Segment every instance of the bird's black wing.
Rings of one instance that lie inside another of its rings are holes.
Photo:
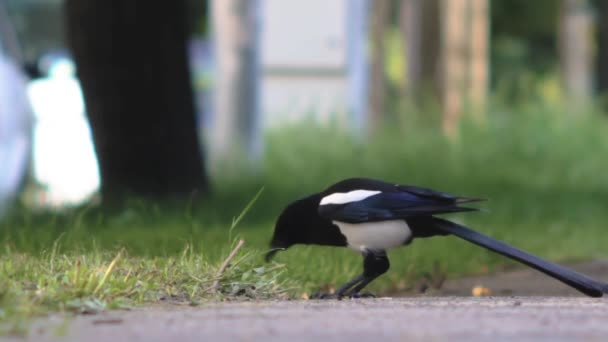
[[[351,223],[358,223],[399,219],[457,212],[474,211],[478,209],[458,206],[461,203],[476,200],[467,198],[457,197],[420,188],[414,188],[417,191],[410,191],[413,187],[409,187],[408,191],[402,189],[392,192],[380,192],[363,199],[346,203],[332,204],[324,204],[319,206],[318,211],[321,216],[330,220]]]
[[[471,229],[453,222],[439,218],[432,218],[434,224],[438,229],[505,256],[520,262],[548,275],[566,284],[591,297],[601,297],[604,293],[608,293],[608,284],[603,283],[569,269],[542,259],[533,255],[520,250],[507,244],[489,237]]]

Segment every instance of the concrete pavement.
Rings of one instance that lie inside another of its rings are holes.
[[[608,298],[560,297],[415,297],[411,298],[389,298],[330,301],[284,301],[216,303],[198,307],[176,306],[158,306],[125,311],[108,312],[97,315],[75,317],[66,322],[64,317],[58,315],[36,322],[26,340],[37,341],[259,341],[412,341],[606,341],[608,337]],[[5,338],[5,340],[24,340],[16,338]]]

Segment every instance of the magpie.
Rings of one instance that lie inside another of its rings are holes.
[[[390,266],[386,251],[392,248],[410,244],[414,238],[453,235],[529,266],[572,287],[588,296],[599,297],[608,292],[608,285],[564,267],[547,261],[459,224],[436,216],[440,214],[474,211],[479,209],[461,206],[462,204],[480,201],[483,199],[463,197],[415,186],[401,185],[368,178],[349,178],[334,184],[322,191],[297,200],[287,206],[278,217],[266,260],[270,261],[277,252],[298,244],[306,244],[348,247],[363,255],[363,273],[345,284],[333,294],[315,294],[313,298],[340,298],[345,297],[358,298],[374,295],[360,292],[371,282],[386,272]]]

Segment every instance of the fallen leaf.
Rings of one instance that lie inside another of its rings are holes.
[[[488,288],[483,286],[474,286],[472,290],[472,295],[478,297],[483,296],[487,296],[491,295],[491,289]]]

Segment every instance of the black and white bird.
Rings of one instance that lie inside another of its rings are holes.
[[[453,235],[525,264],[566,284],[591,297],[599,297],[608,292],[608,285],[566,268],[542,259],[456,223],[434,216],[440,214],[473,211],[478,209],[460,206],[465,203],[479,201],[480,199],[455,196],[425,188],[395,184],[367,178],[354,178],[341,181],[322,191],[296,201],[288,205],[278,218],[270,245],[271,249],[266,256],[266,260],[270,260],[275,253],[297,244],[308,244],[349,247],[363,255],[363,273],[338,289],[335,294],[318,294],[317,298],[363,297],[361,290],[371,282],[389,269],[389,261],[386,254],[387,249],[409,244],[413,239],[436,236]]]

